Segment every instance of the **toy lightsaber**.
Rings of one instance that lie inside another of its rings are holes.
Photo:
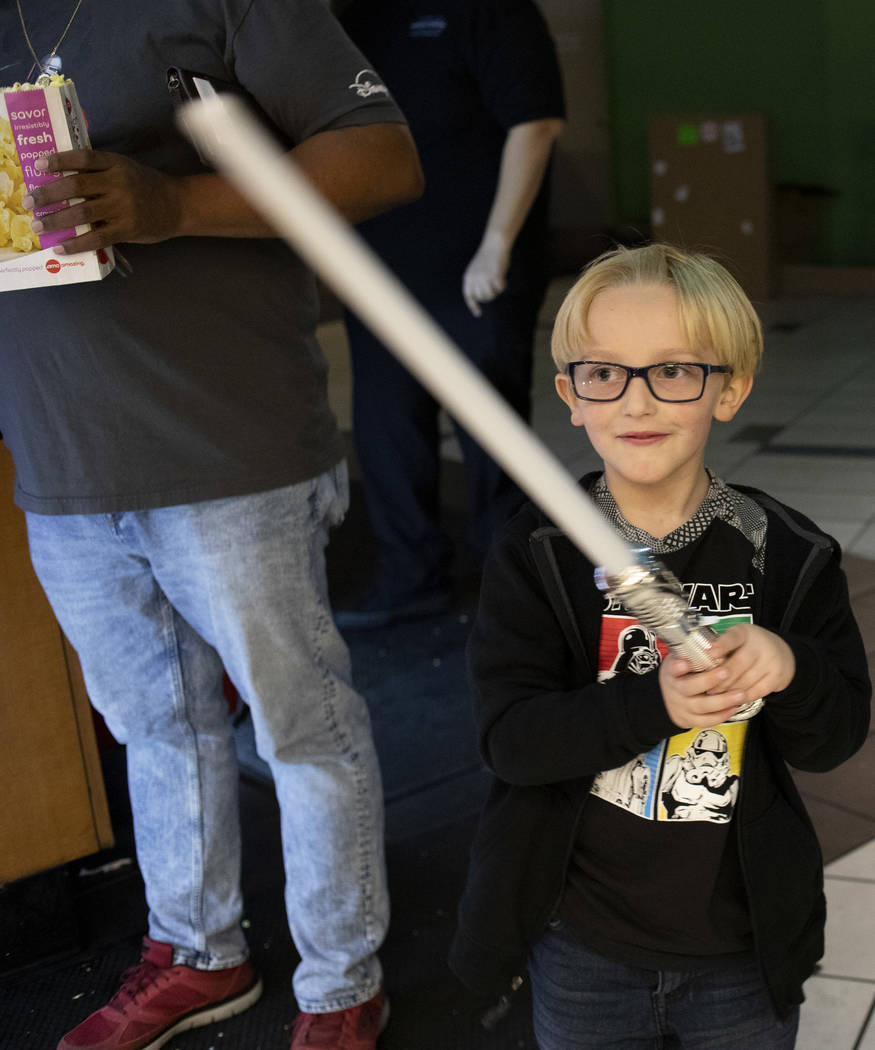
[[[300,255],[361,318],[415,376],[595,564],[602,567],[609,588],[638,620],[699,671],[714,665],[707,652],[717,635],[689,607],[675,578],[651,558],[643,558],[625,544],[560,463],[331,206],[315,190],[274,139],[251,116],[239,98],[222,93],[182,107],[179,119],[184,130]],[[757,700],[734,717],[750,717],[762,702]]]

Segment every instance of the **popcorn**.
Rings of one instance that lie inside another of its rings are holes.
[[[11,221],[13,216],[17,219],[24,218],[28,226],[33,217],[32,213],[22,207],[21,200],[25,192],[24,178],[18,158],[9,121],[0,117],[0,202],[4,206],[0,215],[0,249],[11,247],[15,251],[29,252],[40,246],[38,238],[33,234],[26,238],[20,231],[20,224],[16,224],[15,233]]]
[[[59,178],[60,174],[37,171],[35,162],[46,154],[89,147],[86,125],[72,81],[60,74],[42,74],[34,84],[20,83],[0,90],[0,291],[22,288],[102,279],[113,269],[114,261],[111,249],[58,256],[53,247],[89,229],[88,225],[37,234],[31,229],[35,213],[23,207],[22,199],[37,187]],[[66,206],[57,203],[37,210],[37,218]]]

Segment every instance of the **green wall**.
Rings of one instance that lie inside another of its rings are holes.
[[[649,212],[648,117],[655,112],[759,110],[768,114],[771,132],[772,174],[773,182],[823,186],[837,194],[821,204],[821,221],[812,261],[838,265],[875,265],[875,2],[871,0],[736,0],[732,3],[697,0],[603,0],[607,70],[618,225],[647,226]]]

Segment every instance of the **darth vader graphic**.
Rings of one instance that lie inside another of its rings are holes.
[[[610,670],[610,677],[627,673],[644,674],[658,666],[661,660],[661,656],[657,648],[656,637],[640,625],[634,624],[622,630],[617,639],[617,656]]]

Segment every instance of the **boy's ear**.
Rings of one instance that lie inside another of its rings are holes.
[[[561,400],[567,405],[571,412],[571,421],[573,425],[578,426],[582,425],[582,421],[577,414],[581,404],[576,397],[573,390],[569,376],[564,373],[557,373],[554,378],[554,383],[556,391]]]
[[[739,376],[731,376],[721,392],[713,413],[715,419],[722,422],[731,421],[751,391],[753,383],[753,377],[749,375],[741,375]]]

